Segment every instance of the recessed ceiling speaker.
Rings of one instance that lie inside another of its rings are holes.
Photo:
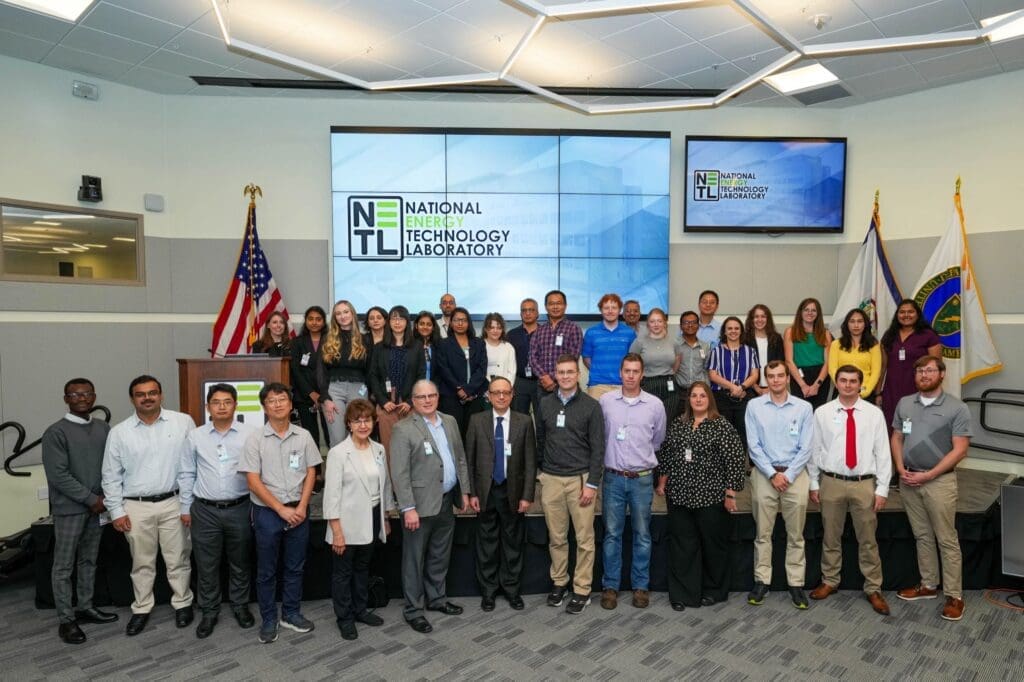
[[[93,176],[82,175],[82,183],[78,191],[78,200],[88,202],[97,203],[102,201],[102,191],[101,178]]]
[[[163,212],[165,207],[165,201],[163,195],[148,193],[144,195],[144,209],[151,212]]]
[[[97,85],[77,80],[72,83],[72,94],[77,97],[93,101],[98,100],[99,94],[99,89]]]

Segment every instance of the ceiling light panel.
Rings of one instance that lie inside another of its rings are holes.
[[[34,12],[50,16],[70,22],[76,22],[95,0],[2,0],[2,2]]]
[[[820,87],[832,83],[838,82],[838,77],[820,64],[814,64],[766,77],[764,81],[783,94],[790,94]]]
[[[997,29],[989,34],[989,40],[994,43],[1019,37],[1024,34],[1024,14],[1016,19]],[[988,27],[1005,19],[1015,13],[1011,12],[981,20],[982,27]]]

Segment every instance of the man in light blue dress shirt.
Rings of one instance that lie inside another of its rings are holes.
[[[162,388],[157,378],[143,374],[130,383],[129,394],[135,410],[134,414],[111,429],[105,448],[102,470],[102,483],[106,508],[110,513],[115,529],[125,534],[132,554],[131,576],[135,598],[131,606],[133,614],[126,627],[126,635],[138,635],[145,627],[154,604],[153,589],[158,548],[163,556],[172,593],[171,603],[175,611],[175,625],[180,628],[186,627],[193,621],[189,532],[180,519],[177,479],[181,459],[188,447],[188,435],[196,426],[189,415],[162,408]]]
[[[253,627],[254,619],[249,609],[252,539],[249,493],[246,475],[238,472],[238,465],[247,439],[255,428],[236,420],[237,390],[229,384],[214,384],[207,393],[207,408],[212,421],[194,429],[190,435],[190,446],[183,455],[178,480],[180,492],[181,518],[184,525],[190,527],[197,574],[197,602],[202,616],[195,635],[202,640],[212,633],[217,622],[221,603],[221,556],[226,552],[229,581],[229,598],[235,618],[242,628]]]
[[[787,534],[786,571],[790,595],[796,609],[806,609],[808,604],[804,588],[806,561],[803,533],[809,496],[809,477],[805,469],[810,458],[813,432],[813,411],[810,403],[789,394],[789,373],[784,362],[775,359],[764,368],[769,392],[750,401],[745,416],[749,454],[755,469],[750,473],[752,509],[756,524],[754,586],[748,597],[748,604],[761,605],[772,581],[772,535],[778,513],[782,512]]]

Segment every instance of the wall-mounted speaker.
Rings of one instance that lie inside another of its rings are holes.
[[[78,200],[81,201],[96,203],[102,201],[102,183],[101,178],[93,176],[82,175],[82,183],[78,191]]]
[[[165,205],[164,197],[162,195],[148,193],[144,195],[144,209],[151,212],[160,212],[164,211]]]

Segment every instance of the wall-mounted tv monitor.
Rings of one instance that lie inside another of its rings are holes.
[[[686,136],[684,232],[758,232],[839,233],[843,232],[847,140],[843,138],[811,138]]]
[[[597,301],[607,291],[638,300],[645,311],[655,306],[668,309],[668,274],[670,139],[668,132],[476,129],[372,128],[333,127],[331,134],[333,217],[333,296],[351,301],[361,315],[370,306],[406,305],[411,311],[437,311],[440,295],[449,291],[475,318],[494,311],[518,320],[520,300],[530,296],[542,303],[546,291],[559,288],[566,293],[570,316],[598,316]]]

